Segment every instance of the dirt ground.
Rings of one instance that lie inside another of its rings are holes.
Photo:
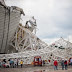
[[[61,67],[58,67],[58,70],[54,70],[53,67],[54,66],[46,66],[38,67],[40,66],[32,67],[34,66],[26,67],[26,66],[22,68],[18,67],[20,68],[0,68],[0,72],[72,72],[72,67],[68,67],[68,70],[61,70]]]

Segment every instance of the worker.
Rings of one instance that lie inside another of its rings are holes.
[[[45,60],[43,60],[43,65],[45,65]]]
[[[63,58],[61,62],[62,70],[64,70],[64,60]]]
[[[22,69],[23,63],[23,61],[21,59],[20,64]]]
[[[56,59],[54,61],[54,70],[58,70],[58,69],[57,66],[58,68],[58,63]]]
[[[65,67],[65,70],[67,70],[67,60],[66,58],[64,63]]]
[[[70,60],[70,64],[72,67],[72,57]]]

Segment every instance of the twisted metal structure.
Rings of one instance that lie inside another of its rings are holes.
[[[23,24],[19,24],[17,28],[15,33],[14,34],[14,35],[10,41],[9,44],[14,47],[17,51],[17,53],[13,53],[13,52],[10,54],[0,55],[1,58],[8,58],[6,59],[12,58],[16,58],[23,59],[24,60],[24,64],[31,64],[31,63],[33,60],[34,56],[42,56],[40,57],[44,60],[47,60],[48,64],[52,64],[54,59],[56,59],[61,60],[62,58],[65,59],[69,59],[72,55],[72,43],[71,43],[67,41],[62,38],[61,38],[57,41],[53,43],[53,44],[48,46],[48,44],[47,44],[38,38],[35,34],[35,32],[32,32],[35,30],[36,32],[36,26],[37,28],[36,21],[35,19],[31,17],[31,18],[28,22],[27,20],[25,26],[21,25]],[[50,63],[49,61],[50,59]]]
[[[42,56],[40,57],[44,60],[47,60],[48,64],[52,64],[53,60],[56,59],[61,60],[62,58],[66,59],[70,59],[68,58],[72,57],[72,43],[69,42],[65,40],[61,37],[59,40],[48,46],[48,44],[47,44],[36,36],[36,30],[37,28],[36,19],[33,18],[35,17],[31,17],[29,20],[28,19],[24,25],[20,24],[22,23],[18,24],[18,25],[16,29],[17,30],[13,29],[14,30],[12,34],[10,40],[9,38],[8,45],[10,46],[16,50],[16,52],[15,54],[13,50],[9,51],[11,53],[7,54],[3,54],[1,55],[0,53],[0,59],[4,59],[15,58],[23,59],[24,60],[24,64],[31,64],[31,63],[33,60],[34,56],[38,56],[36,55]],[[19,9],[17,7],[16,8],[18,11]],[[12,7],[14,8],[16,7],[14,7]]]

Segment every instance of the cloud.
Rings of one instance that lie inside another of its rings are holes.
[[[61,38],[59,37],[67,38],[68,36],[69,35],[62,33],[64,32],[61,32],[57,31],[59,32],[49,33],[44,33],[38,37],[42,38],[40,39],[44,39],[49,38],[49,39],[56,38]]]
[[[71,33],[72,29],[72,0],[6,0],[6,4],[12,6],[10,5],[15,5],[19,7],[23,8],[24,11],[26,15],[35,16],[37,23],[38,30],[37,31],[37,36],[42,39],[44,40],[45,39],[50,39],[52,40],[49,40],[49,42],[53,40],[52,39],[55,39],[61,37],[61,36],[65,38],[65,39],[70,36],[72,36],[72,31]],[[71,40],[72,38],[72,37],[70,38]]]

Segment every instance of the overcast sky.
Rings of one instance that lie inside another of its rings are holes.
[[[69,37],[69,41],[71,41],[72,43],[72,0],[5,0],[7,5],[10,6],[17,6],[23,8],[24,11],[27,16],[29,15],[30,16],[34,16],[37,22],[37,26],[38,30],[37,29],[37,34],[36,34],[39,38],[48,43],[51,43],[55,41],[61,37],[63,37],[63,38],[68,40]]]

